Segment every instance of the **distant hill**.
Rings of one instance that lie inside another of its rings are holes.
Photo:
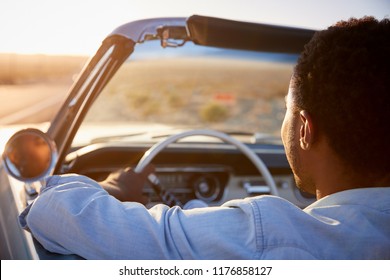
[[[0,85],[3,84],[21,84],[64,79],[71,79],[73,75],[78,74],[87,60],[87,57],[77,56],[61,56],[37,54],[38,55],[32,55],[0,53]]]

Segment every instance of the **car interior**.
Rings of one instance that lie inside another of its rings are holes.
[[[129,167],[140,173],[149,163],[155,167],[155,182],[148,182],[144,187],[144,192],[149,198],[150,202],[147,207],[160,203],[185,205],[190,200],[199,199],[211,206],[221,205],[229,200],[261,195],[277,195],[290,201],[302,209],[315,200],[315,196],[301,191],[296,186],[280,137],[280,127],[283,120],[285,108],[285,97],[293,67],[304,45],[315,34],[313,30],[236,21],[195,15],[188,18],[167,18],[143,20],[126,24],[115,29],[104,41],[96,53],[88,62],[70,90],[67,98],[45,133],[28,131],[43,138],[50,149],[50,161],[41,175],[24,179],[16,162],[10,160],[11,153],[3,155],[5,168],[15,179],[1,172],[1,186],[10,186],[11,191],[7,191],[10,211],[15,217],[36,198],[47,175],[77,173],[99,181],[103,180],[112,172]],[[47,252],[25,231],[18,229],[19,235],[10,238],[3,230],[0,244],[9,257],[50,259],[55,258],[77,258],[77,256],[61,256]],[[19,227],[16,221],[6,221],[15,229]],[[25,251],[12,256],[12,251]]]

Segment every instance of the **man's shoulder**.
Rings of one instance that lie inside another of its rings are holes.
[[[269,195],[264,195],[260,196],[250,197],[244,199],[238,200],[233,200],[228,202],[224,204],[224,206],[233,207],[238,207],[242,209],[252,210],[255,216],[261,216],[267,219],[275,219],[279,221],[286,219],[291,219],[292,216],[305,215],[305,212],[300,208],[286,199],[280,197]]]

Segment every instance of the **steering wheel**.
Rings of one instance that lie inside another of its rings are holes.
[[[154,159],[154,157],[170,144],[174,143],[181,139],[192,136],[208,136],[216,138],[233,145],[251,160],[252,162],[263,177],[270,190],[271,194],[278,196],[278,191],[274,180],[270,172],[262,160],[250,149],[246,145],[230,136],[224,133],[215,130],[199,129],[200,130],[195,129],[173,135],[151,147],[143,156],[134,169],[135,173],[141,173],[144,168]],[[154,190],[160,197],[164,203],[170,206],[178,205],[182,206],[181,202],[177,200],[173,194],[162,188],[158,178],[155,174],[152,173],[147,177],[152,185]]]

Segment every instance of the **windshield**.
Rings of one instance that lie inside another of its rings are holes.
[[[118,71],[91,107],[75,139],[90,142],[97,142],[116,137],[116,140],[131,141],[140,141],[140,135],[170,135],[175,130],[197,128],[214,129],[237,135],[253,135],[280,138],[280,129],[285,110],[284,97],[287,93],[289,81],[297,55],[275,54],[221,49],[198,46],[188,41],[184,46],[176,48],[162,48],[159,41],[148,41],[137,45],[134,52]]]

